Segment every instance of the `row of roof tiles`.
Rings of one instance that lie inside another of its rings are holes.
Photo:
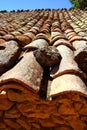
[[[61,52],[67,55],[69,58],[70,54],[70,51],[72,52],[75,60],[74,62],[76,61],[78,65],[75,66],[77,66],[76,70],[79,70],[79,72],[82,76],[83,78],[86,77],[87,72],[86,63],[87,41],[87,37],[86,28],[87,24],[86,23],[87,19],[85,18],[87,14],[86,15],[86,11],[82,11],[74,10],[76,11],[70,10],[54,10],[48,11],[50,10],[45,10],[41,11],[40,9],[40,11],[20,12],[22,13],[15,12],[11,13],[1,13],[0,16],[1,17],[0,24],[1,27],[0,32],[1,37],[0,35],[1,61],[1,66],[5,63],[2,62],[6,62],[4,67],[1,67],[2,68],[0,72],[1,72],[1,74],[5,72],[10,66],[15,63],[15,59],[19,57],[19,55],[22,51],[23,50],[25,51],[29,49],[30,48],[40,48],[49,46],[46,44],[48,44],[57,48],[61,47],[64,48],[63,52]],[[69,70],[72,69],[74,70],[74,69],[71,62],[70,68],[69,67],[69,65],[67,69]],[[14,59],[11,64],[11,65],[8,65],[13,56],[14,54]],[[64,53],[64,49],[65,50],[67,50],[67,54],[66,51]],[[6,57],[10,54],[9,58]],[[13,49],[14,50],[10,52],[11,49]],[[6,64],[7,66],[8,64],[7,68],[6,70]],[[13,43],[11,40],[14,40]],[[5,56],[2,55],[4,53]],[[15,40],[17,43],[14,42]],[[22,50],[20,49],[21,47],[22,49]],[[66,68],[64,69],[65,71],[66,69]],[[71,49],[69,50],[66,49]],[[17,44],[18,42],[18,46]],[[68,54],[69,52],[69,56]]]

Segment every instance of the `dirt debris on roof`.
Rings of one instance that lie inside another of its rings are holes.
[[[38,9],[40,10],[9,12],[0,12],[0,130],[21,130],[19,129],[28,130],[87,130],[87,11],[80,10],[52,9]]]

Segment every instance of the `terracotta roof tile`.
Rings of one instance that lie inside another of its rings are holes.
[[[33,130],[43,130],[47,129],[52,130],[86,130],[87,128],[87,11],[80,10],[52,9],[40,9],[36,10],[28,11],[10,12],[0,13],[0,130],[4,129],[8,129],[10,130],[14,129]]]

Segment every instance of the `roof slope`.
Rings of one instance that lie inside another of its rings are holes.
[[[8,12],[0,13],[0,130],[4,129],[13,130],[13,129],[36,130],[52,129],[55,130],[86,130],[87,128],[87,11],[77,10],[73,10],[59,9],[57,10],[43,9],[39,10],[12,12]]]

